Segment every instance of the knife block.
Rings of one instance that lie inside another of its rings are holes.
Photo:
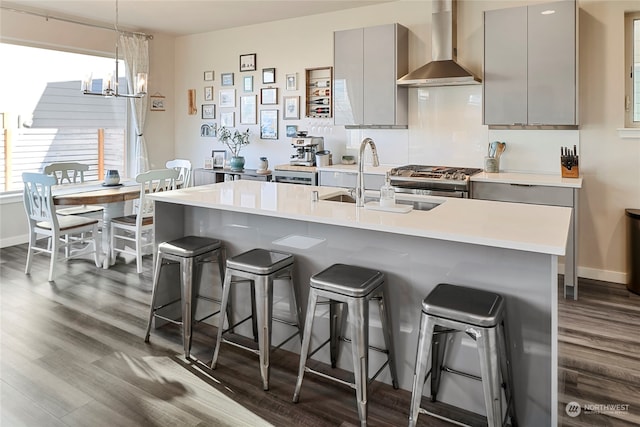
[[[574,165],[571,169],[566,168],[565,166],[561,164],[561,173],[563,178],[579,178],[579,167],[578,165]]]

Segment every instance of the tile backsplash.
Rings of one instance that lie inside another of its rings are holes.
[[[559,154],[561,146],[579,146],[579,130],[489,130],[487,126],[482,125],[482,85],[464,86],[424,88],[410,89],[409,130],[346,130],[345,154],[357,154],[359,143],[365,137],[370,137],[375,141],[381,164],[423,164],[474,167],[482,167],[489,142],[494,140],[506,142],[508,147],[501,158],[500,167],[502,171],[559,174]],[[367,164],[372,160],[367,149]]]

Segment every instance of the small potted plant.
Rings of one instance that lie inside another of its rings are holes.
[[[245,161],[244,157],[240,156],[240,152],[242,147],[249,144],[250,133],[249,129],[243,132],[236,130],[233,131],[223,126],[218,131],[217,137],[219,141],[226,145],[226,147],[231,151],[231,157],[229,165],[232,171],[242,171],[244,168]]]

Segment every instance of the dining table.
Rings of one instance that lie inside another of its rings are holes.
[[[67,184],[52,186],[52,192],[54,205],[59,206],[101,205],[104,207],[102,215],[103,222],[102,231],[102,239],[101,246],[104,252],[103,268],[107,269],[116,261],[110,257],[111,251],[111,219],[125,215],[125,202],[134,200],[140,198],[140,184],[134,180],[125,180],[116,185],[106,185],[100,182],[87,182],[76,184]]]

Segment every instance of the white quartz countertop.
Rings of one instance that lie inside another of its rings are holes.
[[[184,205],[284,218],[436,239],[556,255],[564,255],[566,246],[572,208],[466,199],[430,197],[432,201],[441,203],[430,211],[413,210],[408,213],[394,213],[358,208],[352,203],[322,200],[326,197],[345,192],[341,188],[308,186],[282,183],[239,180],[158,193],[148,196],[153,200]],[[312,191],[318,191],[320,200],[312,202]]]
[[[542,174],[515,172],[511,172],[491,173],[481,172],[470,177],[472,182],[490,182],[529,185],[538,185],[575,188],[582,188],[582,177],[578,178],[562,178],[561,175],[551,174]],[[318,171],[357,173],[358,169],[357,164],[351,165],[336,164],[336,165],[317,167]],[[370,174],[377,174],[384,175],[389,170],[398,165],[381,165],[376,167],[369,165],[365,165],[364,172]]]
[[[582,188],[582,177],[576,178],[564,178],[560,175],[524,173],[505,172],[497,173],[490,173],[482,172],[471,176],[471,182],[489,182],[528,185],[536,185],[562,187],[575,188]]]

